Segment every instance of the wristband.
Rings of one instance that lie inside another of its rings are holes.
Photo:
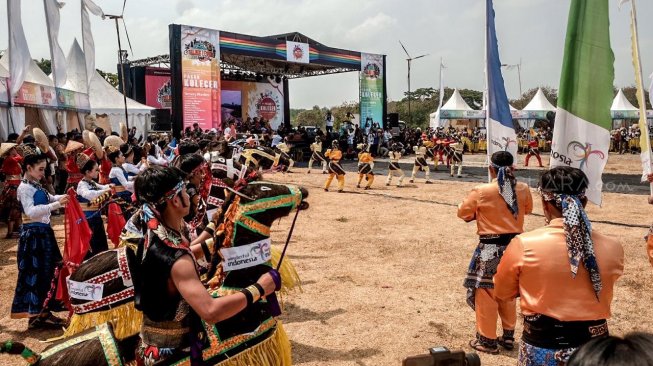
[[[252,295],[252,303],[254,303],[258,301],[261,297],[262,296],[258,288],[253,285],[251,285],[246,288]]]
[[[244,294],[246,297],[247,302],[247,306],[251,305],[253,302],[253,294],[246,288],[239,291]]]
[[[262,286],[257,282],[258,283],[255,283],[251,286],[255,286],[258,290],[260,293],[261,297],[262,297],[266,296],[265,292]]]

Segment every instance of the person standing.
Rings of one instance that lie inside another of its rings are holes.
[[[312,152],[311,158],[309,160],[307,173],[310,173],[314,162],[317,161],[322,165],[322,173],[327,175],[327,162],[326,158],[322,152],[322,140],[320,136],[315,136],[315,142],[310,145],[310,148]]]
[[[46,158],[37,148],[31,145],[23,145],[23,165],[25,172],[22,180],[17,189],[17,195],[23,211],[23,222],[20,231],[17,254],[18,278],[11,309],[11,319],[29,318],[28,327],[31,329],[49,327],[59,328],[64,324],[63,320],[54,316],[50,311],[53,305],[53,301],[46,301],[52,287],[56,282],[57,268],[62,265],[62,256],[50,223],[50,217],[52,212],[64,206],[68,201],[68,195],[51,195],[40,183],[45,174]]]
[[[366,177],[367,183],[364,189],[369,190],[374,180],[374,175],[373,171],[374,163],[374,159],[369,151],[369,145],[365,144],[361,144],[357,146],[360,151],[358,154],[359,163],[358,161],[358,182],[356,187],[359,188],[363,178]]]
[[[5,182],[4,187],[0,196],[0,213],[2,217],[7,223],[7,233],[4,239],[10,239],[19,236],[17,231],[21,224],[21,206],[17,198],[17,189],[21,182],[22,169],[21,164],[23,160],[22,156],[18,154],[15,143],[2,143],[0,146],[0,157],[4,157],[1,170],[0,170],[5,176]]]
[[[584,208],[587,202],[585,191],[588,186],[587,176],[579,169],[565,166],[554,168],[544,173],[540,179],[539,190],[547,226],[519,235],[513,239],[506,249],[494,279],[494,295],[498,301],[512,301],[519,295],[521,311],[524,315],[524,328],[519,354],[519,364],[526,366],[555,366],[565,363],[574,350],[593,338],[609,336],[606,319],[610,318],[614,284],[623,273],[624,263],[624,249],[619,241],[593,230]]]
[[[531,140],[528,143],[528,150],[529,148],[527,155],[525,159],[525,166],[528,166],[530,158],[534,156],[537,160],[539,165],[539,167],[543,167],[542,162],[539,151],[539,141],[537,137],[533,136]]]
[[[413,184],[416,177],[418,171],[421,170],[425,171],[425,184],[431,184],[430,175],[430,169],[427,161],[426,160],[427,148],[424,144],[423,140],[419,139],[418,141],[418,145],[413,147],[415,154],[416,154],[412,171],[411,177],[409,182]]]
[[[391,184],[392,178],[395,174],[399,176],[397,187],[401,187],[404,179],[405,175],[399,164],[399,161],[402,156],[403,152],[403,144],[396,142],[391,145],[391,150],[389,154],[389,158],[390,160],[388,168],[388,174],[386,182],[386,186],[389,186]]]
[[[333,132],[334,120],[334,118],[331,112],[332,111],[328,111],[325,117],[325,121],[326,129],[327,133],[329,134]]]
[[[90,241],[90,247],[85,257],[86,260],[102,252],[108,250],[108,245],[106,233],[99,205],[92,202],[112,190],[110,185],[101,185],[95,182],[99,175],[99,167],[97,162],[84,153],[77,154],[77,164],[81,173],[84,177],[78,184],[76,189],[77,197],[92,233]]]
[[[479,243],[471,259],[464,285],[467,289],[467,303],[476,312],[476,339],[470,341],[470,346],[478,351],[494,354],[499,353],[498,344],[507,349],[514,349],[514,331],[516,323],[516,313],[515,300],[496,300],[494,294],[494,285],[493,278],[506,247],[515,236],[523,232],[524,216],[532,212],[533,204],[530,189],[526,183],[517,182],[512,170],[514,160],[510,152],[500,151],[492,155],[489,170],[492,181],[475,187],[458,207],[457,216],[467,222],[476,221]],[[501,319],[503,333],[502,337],[497,337],[497,318]]]
[[[339,162],[342,158],[342,153],[339,147],[339,142],[336,140],[332,140],[332,148],[326,151],[325,156],[330,159],[329,164],[328,162],[329,175],[325,183],[324,190],[328,192],[329,187],[334,177],[337,177],[338,183],[338,192],[342,193],[344,189],[345,177],[345,173],[344,169],[340,166]]]

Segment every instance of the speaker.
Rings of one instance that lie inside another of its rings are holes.
[[[395,127],[399,127],[399,114],[397,113],[388,113],[387,116],[387,122],[388,127],[392,128]]]
[[[151,111],[150,129],[154,131],[169,131],[172,129],[171,118],[171,113],[170,109],[155,109]]]

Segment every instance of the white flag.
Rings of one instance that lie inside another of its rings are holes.
[[[443,62],[441,58],[440,69],[440,73],[439,77],[440,81],[439,90],[439,102],[437,110],[436,119],[436,127],[440,127],[441,122],[441,118],[440,116],[441,112],[440,110],[442,106],[443,102],[444,92],[443,69],[447,68],[443,65]]]
[[[8,0],[7,4],[8,8],[9,44],[9,54],[10,92],[10,99],[13,100],[14,95],[18,92],[26,77],[31,61],[31,57],[25,36],[22,24],[21,11],[21,0]]]
[[[50,49],[52,74],[56,87],[62,87],[66,82],[66,61],[65,56],[58,42],[58,38],[60,25],[60,15],[59,11],[64,5],[64,3],[54,0],[44,0],[44,4]]]
[[[95,72],[95,48],[91,28],[89,13],[89,11],[95,15],[104,18],[104,14],[101,8],[95,4],[92,0],[82,0],[81,12],[82,26],[83,50],[84,50],[86,67],[87,81],[90,89],[90,82]]]

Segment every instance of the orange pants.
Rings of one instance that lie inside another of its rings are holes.
[[[493,295],[493,289],[477,288],[475,294],[475,304],[476,316],[477,332],[484,337],[491,339],[497,339],[497,321],[500,317],[503,330],[514,330],[517,321],[516,306],[516,300],[505,302],[496,300]]]

